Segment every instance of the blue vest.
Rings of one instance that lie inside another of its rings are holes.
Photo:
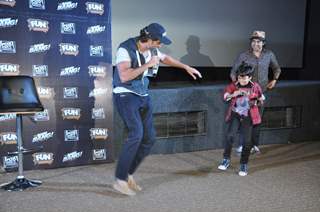
[[[148,94],[148,89],[149,81],[148,77],[143,77],[142,74],[136,78],[132,80],[125,82],[126,83],[121,82],[118,70],[116,65],[113,75],[113,87],[124,87],[140,95],[143,95]],[[135,69],[135,68],[139,67],[137,56],[136,54],[137,48],[136,41],[137,43],[137,38],[130,38],[119,45],[119,47],[125,48],[128,52],[131,59],[131,68]]]

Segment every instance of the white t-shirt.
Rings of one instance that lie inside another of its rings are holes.
[[[120,47],[117,51],[116,56],[116,64],[118,64],[122,62],[131,62],[131,59],[128,52],[125,48]],[[123,93],[127,92],[134,93],[141,96],[141,95],[134,92],[124,87],[116,87],[113,89],[113,93]],[[150,49],[142,53],[143,57],[144,55],[145,63],[146,63],[150,61],[152,57]],[[164,60],[166,55],[162,53],[157,49],[157,56],[161,59],[159,60]],[[148,70],[146,68],[145,72],[146,74]],[[141,63],[139,62],[139,66],[141,66]],[[137,51],[136,53],[138,54],[138,51],[136,50]],[[139,60],[139,57],[137,57],[138,59]],[[148,95],[146,94],[147,95],[142,95],[144,96]]]

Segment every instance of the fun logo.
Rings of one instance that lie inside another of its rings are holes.
[[[104,13],[104,5],[99,3],[93,2],[87,2],[85,3],[86,7],[87,13],[96,14],[103,15]]]
[[[0,76],[3,75],[1,76],[10,75],[19,75],[20,73],[19,67],[21,67],[17,64],[5,63],[0,63]]]
[[[53,153],[41,152],[37,153],[32,154],[33,157],[33,161],[35,165],[42,165],[47,164],[45,165],[50,165],[52,164],[54,160]]]
[[[96,77],[105,77],[106,73],[106,68],[107,70],[106,66],[102,66],[96,65],[98,66],[96,66],[92,65],[88,66],[89,72],[88,70],[89,76]]]
[[[79,52],[79,45],[75,44],[67,43],[61,43],[59,44],[60,50],[60,54],[63,55],[70,55],[77,56]]]
[[[15,132],[6,132],[4,133],[0,133],[0,142],[3,146],[4,143],[5,145],[8,144],[16,144],[17,142],[17,136]]]
[[[106,140],[108,136],[108,129],[104,128],[91,128],[90,131],[90,136],[92,140]]]
[[[81,116],[81,109],[79,108],[62,108],[61,110],[63,119],[67,119],[70,120],[72,119],[79,120]]]
[[[49,22],[45,20],[38,19],[34,19],[31,18],[27,19],[28,25],[29,30],[32,31],[43,32],[47,33],[49,29]]]
[[[13,7],[15,6],[16,2],[15,0],[0,0],[0,5],[4,5],[8,6]]]

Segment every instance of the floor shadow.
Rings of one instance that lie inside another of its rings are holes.
[[[25,190],[25,192],[48,192],[59,193],[63,192],[78,193],[90,193],[98,195],[106,196],[116,198],[124,198],[128,197],[124,195],[119,193],[113,189],[111,184],[107,184],[87,183],[71,183],[51,182],[46,182],[46,183],[36,188]]]

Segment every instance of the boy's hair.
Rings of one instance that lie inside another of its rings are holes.
[[[237,78],[239,75],[243,76],[247,76],[251,77],[253,75],[254,69],[253,67],[244,62],[242,62],[240,66],[238,68],[236,72]]]

